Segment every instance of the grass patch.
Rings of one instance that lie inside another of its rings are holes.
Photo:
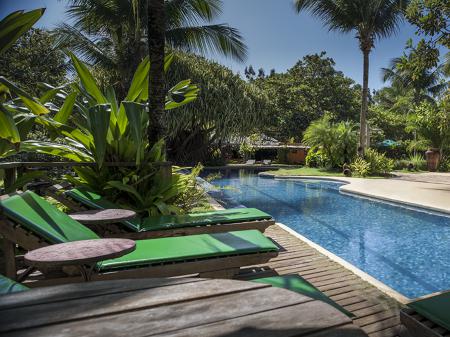
[[[267,173],[279,175],[284,176],[290,175],[307,176],[329,176],[342,177],[344,176],[342,172],[337,171],[333,171],[327,170],[323,168],[319,168],[301,167],[302,168],[290,169],[282,169],[271,171],[267,171]]]

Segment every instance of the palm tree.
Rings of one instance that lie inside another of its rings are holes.
[[[97,67],[109,75],[114,72],[113,80],[117,81],[116,86],[126,88],[130,82],[135,69],[148,52],[147,36],[149,30],[153,34],[154,27],[148,28],[148,15],[147,6],[151,0],[69,0],[68,18],[74,21],[72,25],[64,23],[60,24],[55,31],[57,48],[67,48],[79,55],[83,60]],[[246,56],[246,47],[241,36],[237,30],[225,24],[212,24],[221,13],[222,0],[164,0],[165,12],[165,38],[166,46],[174,49],[202,54],[218,53],[240,61],[244,60]]]
[[[149,124],[147,136],[150,144],[156,143],[164,134],[161,121],[164,112],[165,94],[164,66],[165,50],[166,14],[164,0],[148,0],[148,30],[152,33],[148,35],[148,47],[150,63],[149,82]]]
[[[383,82],[390,82],[395,87],[401,88],[405,90],[412,90],[413,94],[413,100],[415,104],[419,104],[422,100],[434,101],[433,97],[445,92],[450,82],[442,80],[445,74],[444,68],[446,67],[442,63],[433,69],[427,68],[422,68],[418,71],[414,65],[411,65],[411,61],[406,55],[401,57],[392,59],[389,68],[382,68]]]
[[[329,27],[330,31],[337,31],[345,33],[355,32],[363,55],[363,76],[362,99],[360,119],[360,131],[358,153],[363,156],[367,141],[367,123],[366,121],[368,106],[369,55],[374,46],[376,40],[388,37],[397,31],[399,24],[403,18],[403,13],[410,0],[295,0],[295,7],[297,12],[308,11],[323,20],[325,25]]]

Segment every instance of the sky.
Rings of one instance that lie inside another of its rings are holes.
[[[226,23],[239,30],[244,39],[249,51],[247,60],[242,64],[226,58],[215,55],[209,57],[230,68],[235,72],[243,73],[245,67],[251,64],[256,70],[262,67],[268,73],[272,68],[279,72],[283,72],[291,67],[305,55],[326,51],[328,56],[333,58],[336,63],[336,68],[358,83],[362,83],[362,55],[358,46],[358,42],[353,33],[345,34],[334,32],[329,32],[319,19],[314,18],[308,13],[297,14],[294,10],[293,0],[223,0],[223,13],[215,22],[220,23]],[[381,68],[388,66],[391,59],[402,55],[407,40],[412,37],[416,42],[415,28],[407,23],[403,23],[395,36],[377,42],[370,58],[370,79],[369,84],[371,89],[378,89],[383,86],[381,75]],[[47,11],[36,26],[51,28],[60,22],[66,20],[64,12],[66,4],[64,0],[0,0],[0,18],[14,10],[47,7]]]

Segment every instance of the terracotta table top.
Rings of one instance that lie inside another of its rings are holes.
[[[71,218],[83,224],[89,224],[93,225],[100,224],[107,224],[116,223],[132,219],[137,216],[136,212],[130,210],[122,209],[102,209],[98,210],[91,210],[73,213],[69,214]]]
[[[40,267],[90,264],[105,260],[122,256],[129,253],[135,249],[135,241],[127,239],[98,239],[94,240],[84,240],[52,245],[31,251],[26,254],[24,258],[26,263],[34,267]]]

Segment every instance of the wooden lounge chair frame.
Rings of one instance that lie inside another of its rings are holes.
[[[201,234],[208,234],[244,230],[257,229],[263,234],[268,227],[275,225],[275,219],[265,219],[263,220],[257,220],[233,223],[213,224],[194,226],[181,227],[170,229],[158,230],[139,232],[134,232],[128,231],[126,227],[119,224],[111,225],[102,225],[86,226],[88,227],[103,237],[112,238],[145,239],[179,236]],[[71,212],[78,212],[88,209],[62,192],[71,186],[67,183],[62,183],[51,186],[39,191],[41,195],[46,195],[53,198],[70,209]]]
[[[407,331],[407,335],[401,337],[446,337],[450,336],[450,331],[416,312],[414,309],[407,307],[400,310],[400,320],[403,325]],[[440,294],[448,292],[449,291],[444,291],[431,294],[421,297],[421,299],[436,296]]]
[[[239,271],[240,267],[266,263],[271,259],[279,255],[277,251],[256,253],[238,254],[219,257],[190,259],[176,262],[169,262],[153,264],[143,267],[117,270],[96,273],[92,277],[92,281],[103,280],[154,277],[165,277],[197,274],[198,276],[206,278],[233,278]],[[31,273],[31,268],[18,275],[17,262],[21,260],[21,256],[16,257],[15,253],[17,246],[28,251],[40,248],[50,244],[19,224],[0,214],[0,234],[3,238],[3,249],[5,261],[5,272],[6,276],[12,279],[21,281]],[[56,274],[54,271],[49,271],[48,275],[41,275],[34,279],[32,283],[27,283],[30,287],[82,282],[81,275],[72,276],[71,273],[62,273],[60,269]],[[0,200],[7,198],[17,193],[0,196]]]

